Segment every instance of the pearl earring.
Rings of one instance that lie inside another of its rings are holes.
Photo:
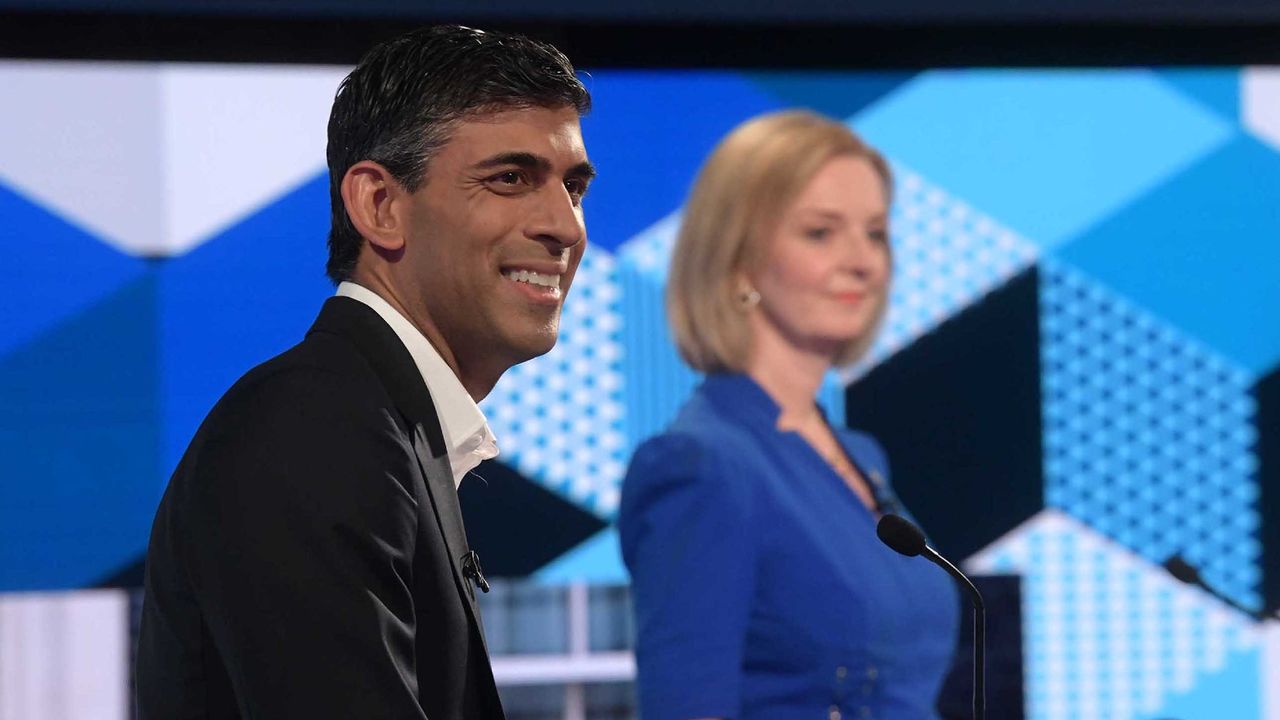
[[[754,289],[750,289],[739,294],[739,302],[744,309],[748,309],[753,307],[759,303],[761,299],[761,295]]]

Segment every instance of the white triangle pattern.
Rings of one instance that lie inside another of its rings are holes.
[[[1280,150],[1280,67],[1254,67],[1243,70],[1241,78],[1241,117],[1243,125],[1261,140]]]
[[[1023,630],[1028,717],[1037,720],[1078,720],[1082,718],[1132,719],[1159,710],[1170,695],[1190,690],[1199,677],[1219,671],[1231,654],[1255,648],[1261,640],[1261,632],[1250,620],[1202,592],[1181,583],[1137,555],[1064,513],[1046,509],[967,561],[966,568],[973,572],[1022,574],[1023,580]]]
[[[0,136],[23,141],[0,143],[0,180],[126,253],[148,256],[182,254],[324,168],[327,119],[334,92],[347,69],[332,67],[0,61],[0,86],[6,89],[6,110],[0,113]]]
[[[54,212],[122,249],[151,242],[163,235],[163,223],[157,209],[165,205],[165,183],[161,171],[162,146],[155,139],[162,134],[161,97],[156,66],[140,64],[0,61],[0,84],[7,98],[0,117],[0,181]]]

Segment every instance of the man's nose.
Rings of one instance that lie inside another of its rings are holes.
[[[579,203],[563,185],[555,184],[543,188],[536,196],[536,208],[525,231],[530,238],[565,248],[571,247],[580,243],[585,239],[585,228]]]

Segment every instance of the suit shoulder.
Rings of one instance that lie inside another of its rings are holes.
[[[314,336],[249,371],[221,397],[199,428],[171,478],[170,489],[200,485],[208,492],[250,484],[258,490],[309,484],[313,489],[338,487],[337,481],[370,474],[369,468],[396,469],[396,477],[409,477],[405,465],[412,456],[412,434],[380,380],[358,351],[338,338],[316,340]],[[342,473],[337,471],[354,463],[365,470]]]
[[[313,404],[338,402],[345,406],[372,410],[388,406],[392,400],[373,369],[352,344],[334,336],[313,334],[299,344],[251,369],[232,385],[216,405],[210,417],[219,411],[248,404],[257,405],[266,402]]]
[[[197,457],[211,442],[223,447],[244,442],[294,444],[308,438],[328,437],[341,428],[350,428],[356,435],[361,427],[384,427],[388,419],[400,419],[389,394],[370,365],[351,344],[337,337],[313,335],[301,343],[253,368],[236,381],[215,404],[199,427],[184,457],[184,461]]]

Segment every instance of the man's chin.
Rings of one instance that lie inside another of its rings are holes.
[[[513,365],[523,363],[546,354],[554,348],[558,339],[558,328],[546,328],[540,331],[524,334],[517,338],[510,338],[509,345],[511,356],[515,361]]]

